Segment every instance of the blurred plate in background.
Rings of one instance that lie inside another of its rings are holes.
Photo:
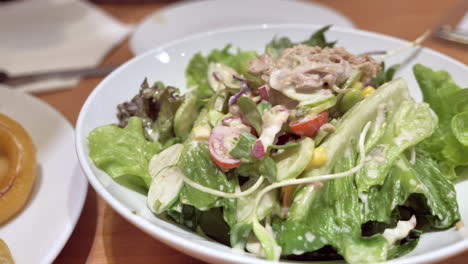
[[[136,56],[154,47],[166,42],[200,32],[235,26],[252,24],[287,23],[299,23],[320,24],[325,25],[330,24],[343,27],[354,27],[353,23],[347,18],[332,9],[317,3],[297,1],[273,0],[259,0],[253,1],[241,0],[237,1],[219,0],[203,0],[190,2],[184,1],[159,10],[146,18],[142,22],[136,29],[130,40],[130,48]]]
[[[33,263],[42,264],[51,263],[56,257],[70,237],[82,210],[86,195],[88,185],[78,162],[74,146],[74,129],[64,117],[47,104],[23,92],[15,91],[4,86],[0,85],[0,113],[7,115],[22,125],[31,137],[36,147],[37,165],[36,179],[28,201],[20,213],[0,227],[0,236],[7,244],[11,251],[15,263]]]

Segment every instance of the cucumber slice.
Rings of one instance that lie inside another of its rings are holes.
[[[192,128],[198,116],[198,111],[196,103],[197,98],[195,96],[191,96],[184,101],[178,109],[175,114],[174,121],[174,131],[176,136],[183,140],[189,135]]]
[[[345,82],[342,87],[342,89],[346,89],[350,88],[353,84],[361,79],[362,75],[362,71],[358,70],[355,70],[352,74]]]
[[[178,159],[183,148],[183,144],[178,143],[180,144],[175,144],[169,147],[158,154],[154,155],[151,159],[149,163],[149,170],[150,176],[154,179],[160,171],[164,168],[168,166],[175,165]]]
[[[216,91],[222,90],[226,87],[232,88],[238,90],[242,87],[240,82],[232,76],[239,76],[239,74],[232,68],[224,64],[220,63],[213,63],[213,62],[208,65],[207,77],[211,87]]]
[[[307,115],[318,114],[324,111],[333,107],[334,107],[337,102],[337,98],[334,96],[324,101],[320,104],[313,107],[299,107],[300,111],[307,113]]]
[[[178,199],[179,194],[184,182],[182,173],[179,168],[175,167],[167,167],[158,173],[158,174],[153,180],[149,189],[147,200],[147,204],[151,211],[156,214],[160,214],[172,206]]]
[[[175,165],[183,149],[183,144],[175,144],[153,157],[150,162],[149,168],[150,174],[153,179],[148,192],[147,204],[151,211],[156,214],[160,214],[165,210],[170,207],[177,201],[179,193],[183,185],[183,176],[180,170],[176,167],[170,167]]]
[[[288,179],[295,178],[301,174],[306,168],[312,156],[315,146],[314,142],[311,138],[305,137],[299,141],[300,146],[289,148],[278,154],[273,157],[277,165],[277,181],[280,181]]]
[[[298,104],[298,107],[311,108],[324,104],[332,104],[332,107],[336,102],[336,96],[330,92],[331,93],[325,92],[324,91],[323,95],[317,97],[311,100],[303,101]]]
[[[315,102],[319,102],[328,98],[334,94],[328,89],[318,89],[312,92],[308,93],[302,93],[290,88],[291,89],[278,90],[282,93],[288,97],[299,102],[310,102],[306,104],[309,104]]]

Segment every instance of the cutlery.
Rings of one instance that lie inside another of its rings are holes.
[[[92,77],[97,77],[104,76],[108,74],[121,65],[112,65],[108,66],[89,67],[72,69],[53,71],[38,72],[16,75],[12,75],[8,74],[8,72],[0,70],[0,84],[5,84],[13,87],[44,80],[51,79],[77,77],[81,78]]]
[[[436,27],[434,31],[435,35],[443,39],[460,43],[464,44],[468,44],[468,32],[457,29],[452,25],[459,23],[461,18],[465,16],[468,9],[468,1],[463,0],[453,8],[448,13]]]

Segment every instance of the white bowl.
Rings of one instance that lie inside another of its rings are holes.
[[[232,28],[204,33],[178,40],[151,50],[131,60],[109,75],[91,94],[81,110],[76,127],[76,146],[80,162],[92,186],[117,212],[146,233],[163,242],[187,254],[211,263],[271,263],[246,253],[242,254],[235,252],[230,248],[213,241],[209,241],[176,225],[157,218],[147,209],[145,196],[117,184],[106,174],[94,166],[88,155],[87,135],[93,129],[102,125],[116,122],[116,105],[130,99],[138,92],[140,83],[147,76],[150,82],[158,80],[185,89],[185,67],[194,53],[201,51],[205,54],[214,48],[221,48],[231,42],[235,48],[252,49],[262,52],[266,43],[274,36],[287,36],[294,40],[303,40],[320,27],[316,25],[292,24],[270,25],[263,24]],[[463,87],[468,87],[468,69],[464,64],[432,50],[424,48],[418,52],[407,51],[389,59],[388,64],[399,63],[406,60],[398,75],[406,79],[416,100],[421,100],[421,94],[410,69],[414,63],[421,63],[435,69],[443,69],[449,71],[457,83]],[[426,263],[442,259],[460,252],[468,247],[468,242],[459,231],[452,229],[447,231],[424,234],[415,250],[403,257],[385,263]],[[338,46],[346,47],[352,54],[375,50],[389,50],[401,46],[405,41],[391,37],[359,30],[340,28],[332,28],[326,37],[331,40],[338,40]],[[467,223],[468,217],[468,197],[460,194],[468,189],[468,181],[456,185],[462,219]]]

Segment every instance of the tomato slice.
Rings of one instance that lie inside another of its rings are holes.
[[[316,136],[317,133],[320,128],[320,127],[328,122],[328,115],[329,117],[328,111],[325,111],[320,113],[316,116],[306,117],[289,123],[289,127],[292,132],[297,135],[302,136],[312,137]]]
[[[240,134],[240,130],[236,128],[218,125],[213,128],[210,135],[209,140],[209,150],[211,158],[222,170],[226,171],[236,167],[240,165],[240,160],[233,158],[229,153],[231,149],[230,143],[231,143],[234,137]]]

